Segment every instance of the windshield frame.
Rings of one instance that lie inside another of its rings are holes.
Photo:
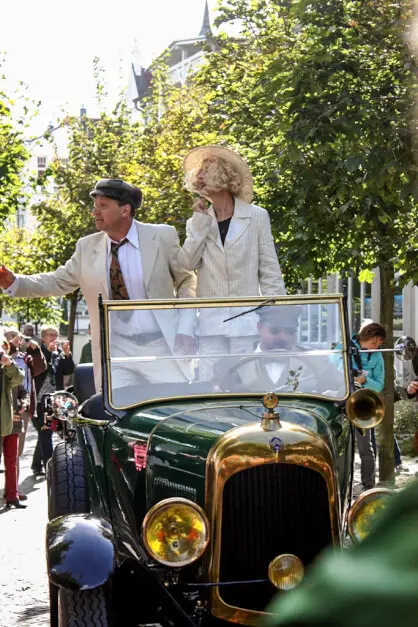
[[[148,399],[123,406],[115,406],[112,402],[112,381],[110,351],[110,313],[114,311],[181,309],[197,309],[201,306],[213,308],[238,307],[247,307],[251,309],[257,307],[281,304],[286,305],[323,305],[334,304],[338,305],[339,321],[341,332],[341,354],[344,373],[345,395],[337,399],[330,398],[320,394],[308,393],[277,392],[277,396],[295,399],[317,399],[321,401],[337,403],[344,403],[351,394],[350,377],[350,369],[348,361],[348,338],[347,317],[344,311],[345,302],[342,294],[307,294],[309,295],[271,296],[266,296],[239,298],[218,298],[214,299],[202,298],[189,299],[137,300],[115,301],[99,299],[99,309],[101,325],[101,354],[103,397],[105,407],[112,415],[120,415],[125,411],[163,403],[201,400],[207,402],[215,402],[221,399],[241,398],[246,399],[259,399],[272,390],[266,390],[262,393],[256,392],[214,392],[206,394],[190,394]]]

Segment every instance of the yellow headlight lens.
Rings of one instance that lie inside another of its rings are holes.
[[[185,566],[197,560],[204,552],[209,541],[209,524],[205,513],[198,505],[186,499],[178,498],[170,498],[157,503],[148,513],[143,522],[142,531],[144,543],[149,554],[158,562],[165,565],[179,567]]]
[[[298,586],[304,578],[304,567],[300,559],[294,555],[290,554],[284,554],[274,558],[270,564],[268,570],[268,576],[271,583],[277,588],[281,590],[290,590]]]
[[[348,520],[348,528],[349,534],[353,542],[359,542],[365,539],[371,532],[376,522],[379,518],[384,510],[387,506],[389,497],[395,493],[392,490],[384,488],[376,488],[364,492],[354,503],[350,510]]]

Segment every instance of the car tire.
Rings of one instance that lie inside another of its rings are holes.
[[[48,511],[50,520],[56,517],[68,514],[83,513],[89,513],[90,509],[89,500],[86,468],[82,449],[78,445],[73,442],[68,442],[64,441],[59,443],[55,448],[53,454],[50,464],[50,472],[49,481],[50,485]]]
[[[90,512],[87,482],[87,475],[82,449],[74,443],[64,441],[57,444],[54,450],[53,455],[47,466],[48,515],[49,520],[66,514],[85,513]],[[59,627],[59,588],[50,582],[49,587],[50,609],[50,627]]]
[[[104,587],[100,587],[91,590],[75,591],[60,588],[58,595],[58,627],[111,627],[111,622],[108,611],[107,594]]]
[[[49,583],[49,594],[50,616],[50,627],[59,627],[58,618],[58,600],[59,588],[51,583]]]

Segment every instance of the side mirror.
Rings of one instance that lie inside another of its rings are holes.
[[[413,338],[406,336],[402,336],[396,341],[395,346],[395,353],[398,358],[402,361],[409,361],[413,359],[416,353],[417,349],[416,343]]]
[[[65,421],[72,421],[77,416],[78,402],[77,398],[69,392],[62,391],[64,392],[59,391],[51,395],[52,405],[52,409],[54,416],[60,420]]]

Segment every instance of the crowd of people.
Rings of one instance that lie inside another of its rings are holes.
[[[0,450],[3,458],[5,481],[4,497],[7,508],[26,509],[27,495],[18,490],[19,470],[19,459],[23,453],[28,425],[30,420],[37,431],[37,439],[32,462],[32,470],[35,478],[45,475],[47,462],[51,458],[53,449],[52,438],[52,431],[45,426],[44,415],[45,410],[44,403],[45,395],[64,388],[64,377],[73,373],[75,368],[68,340],[58,344],[59,329],[47,324],[41,327],[39,340],[35,335],[35,326],[28,322],[21,331],[16,327],[3,327],[0,334],[0,364],[0,390],[1,402],[0,425],[1,429]]]
[[[90,313],[91,341],[83,352],[82,361],[93,361],[96,390],[101,387],[100,330],[98,300],[100,293],[105,300],[235,297],[281,295],[286,293],[267,210],[253,204],[253,180],[247,164],[236,152],[222,146],[203,146],[190,151],[184,159],[185,187],[199,198],[194,202],[192,216],[187,223],[187,235],[182,247],[175,228],[168,225],[145,223],[135,220],[135,212],[142,204],[142,193],[139,188],[120,179],[104,179],[99,181],[91,192],[97,233],[81,238],[72,257],[54,272],[29,275],[15,274],[3,265],[0,269],[0,288],[11,297],[32,297],[61,296],[81,288]],[[43,326],[39,343],[30,333],[30,327],[25,327],[22,335],[18,329],[8,329],[3,346],[1,380],[2,391],[1,430],[6,468],[6,501],[9,506],[23,507],[14,477],[19,453],[23,448],[27,423],[30,418],[38,432],[38,440],[33,461],[33,472],[38,475],[45,472],[45,466],[52,453],[51,433],[43,428],[43,395],[62,386],[64,376],[73,372],[74,365],[68,343],[57,345],[58,329]],[[181,351],[186,355],[194,354],[198,341],[200,356],[227,353],[248,353],[253,351],[254,342],[258,335],[257,326],[244,334],[236,324],[237,333],[222,334],[215,311],[208,309],[199,318],[198,327],[194,329],[195,319],[182,309],[173,325],[167,317],[165,325],[147,310],[136,311],[118,323],[118,356],[129,356],[134,337],[138,344],[147,343],[156,356]],[[353,362],[357,385],[382,391],[384,382],[383,360],[380,353],[359,353],[360,363]],[[371,435],[357,434],[357,440],[363,463],[362,474],[364,489],[374,486],[374,456]],[[385,339],[385,331],[379,324],[354,336],[353,343],[360,348],[378,348]],[[166,373],[155,367],[152,376],[160,382],[165,382]],[[208,357],[205,363],[209,370],[200,377],[213,378],[213,365]],[[13,397],[13,411],[8,408],[12,386],[17,384],[18,391]],[[415,396],[418,384],[410,384],[408,392]]]

